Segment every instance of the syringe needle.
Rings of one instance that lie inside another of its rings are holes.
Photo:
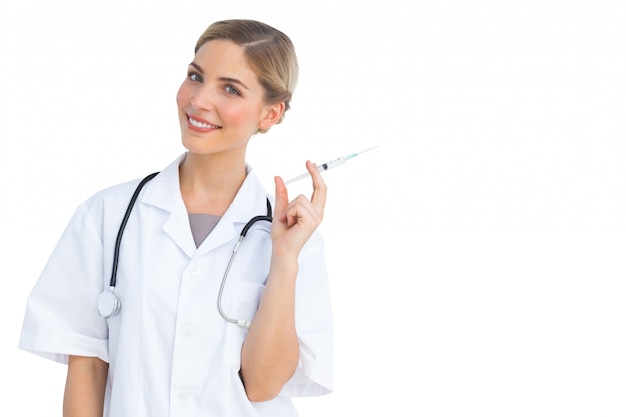
[[[368,151],[377,147],[379,146],[377,145],[375,146],[374,146],[365,150],[355,153],[352,154],[347,156],[347,157],[345,158],[350,159],[356,156]]]

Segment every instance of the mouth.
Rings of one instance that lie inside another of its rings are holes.
[[[193,116],[187,115],[187,119],[189,127],[195,130],[204,130],[202,131],[220,129],[221,126],[213,124],[207,121]]]

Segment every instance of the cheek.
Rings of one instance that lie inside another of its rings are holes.
[[[249,108],[236,105],[226,105],[221,107],[220,116],[224,119],[228,119],[232,123],[239,125],[255,125],[257,122],[257,118],[258,114]]]
[[[185,88],[185,84],[183,83],[180,87],[176,95],[176,101],[179,108],[181,108],[186,105],[189,101],[190,94],[187,88]]]

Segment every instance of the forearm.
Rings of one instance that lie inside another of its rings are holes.
[[[108,364],[98,358],[92,357],[70,356],[68,366],[68,370],[63,403],[63,417],[102,417],[106,384],[108,373]]]
[[[298,260],[301,251],[308,240],[322,221],[326,196],[326,186],[317,167],[311,161],[307,161],[306,166],[312,178],[314,190],[310,200],[301,194],[290,202],[284,181],[279,176],[275,177],[276,192],[274,216],[271,229],[272,245],[272,255],[267,283],[256,315],[243,345],[241,357],[241,373],[247,396],[252,401],[266,401],[278,395],[284,385],[293,375],[298,364],[300,350],[295,321],[295,305],[296,279],[298,272]]]
[[[247,395],[251,401],[264,401],[275,397],[293,374],[296,368],[299,357],[299,345],[295,325],[295,293],[296,277],[298,269],[297,260],[278,259],[274,255],[266,287],[253,323],[250,328],[242,349],[241,372]]]

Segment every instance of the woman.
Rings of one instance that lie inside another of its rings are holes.
[[[282,32],[257,21],[233,20],[213,23],[198,40],[188,74],[177,95],[182,141],[187,151],[148,182],[133,181],[100,191],[79,206],[53,252],[29,298],[19,347],[69,365],[63,405],[65,417],[78,416],[296,416],[290,396],[321,395],[332,391],[332,320],[322,239],[316,229],[323,217],[327,189],[316,167],[308,160],[314,191],[310,200],[301,195],[290,201],[283,179],[275,177],[275,198],[269,198],[245,160],[247,143],[256,132],[265,132],[284,119],[297,79],[298,66],[292,42]],[[122,237],[117,241],[118,230],[135,189],[139,193],[127,219]],[[237,243],[244,225],[255,216],[263,216],[249,230],[241,246]],[[117,267],[112,267],[116,243],[120,245]],[[232,248],[239,247],[235,259]]]

